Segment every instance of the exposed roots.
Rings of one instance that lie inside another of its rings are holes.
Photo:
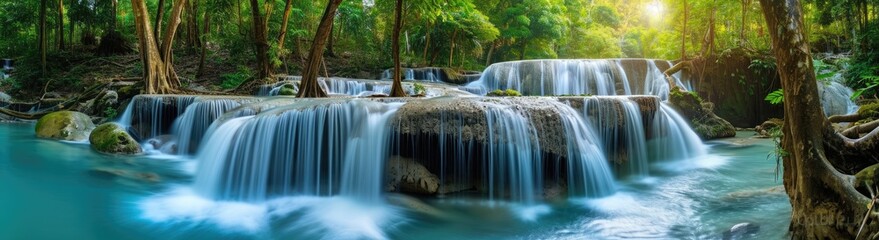
[[[856,122],[862,120],[863,118],[861,115],[857,114],[851,114],[849,115],[835,115],[828,118],[829,121],[833,123],[854,122]]]

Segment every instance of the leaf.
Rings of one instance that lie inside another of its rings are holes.
[[[774,105],[776,105],[782,103],[784,99],[784,94],[783,89],[779,89],[770,93],[763,99]]]

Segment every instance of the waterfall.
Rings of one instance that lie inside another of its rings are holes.
[[[238,107],[246,103],[250,103],[260,101],[257,99],[248,99],[244,98],[236,99],[212,99],[199,99],[189,106],[182,115],[175,120],[171,130],[178,139],[178,152],[181,154],[194,154],[208,129],[214,121],[230,110]]]
[[[664,74],[656,64],[656,60],[624,59],[610,60],[534,60],[507,62],[493,64],[487,68],[480,79],[467,85],[469,91],[476,93],[487,92],[494,90],[514,89],[525,95],[539,96],[562,95],[626,95],[639,94],[660,96],[663,100],[668,98],[669,86]],[[680,80],[680,74],[673,78],[679,86],[689,89],[690,84]],[[670,66],[671,62],[662,62]],[[482,88],[482,91],[477,91],[476,88]]]
[[[144,140],[171,133],[171,127],[176,118],[182,114],[188,106],[194,102],[197,97],[193,96],[157,95],[138,95],[131,100],[126,109],[117,122],[119,124],[125,128],[138,140]]]
[[[340,195],[353,197],[363,201],[378,201],[380,197],[380,185],[383,163],[387,157],[387,146],[388,120],[401,104],[386,104],[365,100],[354,99],[350,100],[305,100],[264,112],[254,116],[242,117],[215,123],[218,127],[212,129],[206,138],[208,142],[201,149],[198,155],[200,162],[195,182],[196,191],[207,198],[255,202],[261,202],[273,197],[295,195],[324,196]]]
[[[822,105],[824,112],[827,117],[835,115],[846,115],[855,113],[859,108],[855,102],[850,99],[854,91],[842,83],[844,80],[842,74],[838,73],[832,77],[830,81],[819,81],[818,86],[819,95],[822,101]]]
[[[473,99],[438,98],[420,102],[409,102],[398,116],[397,131],[401,133],[396,141],[395,154],[416,159],[437,175],[446,188],[473,186],[485,193],[487,198],[493,200],[505,199],[526,204],[534,204],[547,186],[545,182],[555,183],[566,182],[570,196],[587,197],[605,196],[614,192],[613,176],[604,157],[596,144],[597,140],[579,114],[570,107],[554,99]],[[419,109],[432,109],[427,112]]]
[[[651,148],[654,150],[649,158],[661,161],[666,160],[678,160],[689,159],[706,154],[707,150],[699,137],[690,128],[687,121],[669,106],[665,103],[659,103],[658,110],[655,114],[652,129]]]
[[[592,125],[592,132],[597,134],[606,157],[612,162],[628,167],[616,169],[620,172],[640,177],[648,176],[648,161],[645,129],[640,110],[640,106],[632,100],[625,98],[586,98],[584,102],[583,115]]]

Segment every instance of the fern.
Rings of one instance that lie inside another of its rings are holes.
[[[765,100],[774,105],[781,104],[784,100],[784,94],[783,89],[778,89],[768,94],[765,98]]]

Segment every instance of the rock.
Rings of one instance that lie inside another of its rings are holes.
[[[298,92],[294,85],[290,84],[284,84],[279,91],[278,95],[283,96],[295,96],[299,93]]]
[[[412,160],[399,157],[392,157],[386,164],[386,174],[388,181],[385,187],[387,191],[397,191],[406,193],[430,195],[437,193],[440,183],[439,178],[422,165]]]
[[[119,106],[119,96],[117,92],[110,90],[112,91],[108,91],[102,92],[99,96],[94,99],[93,105],[91,113],[95,116],[102,116],[108,118],[113,118],[120,114],[116,110]]]
[[[780,128],[783,124],[783,120],[781,119],[776,118],[772,118],[755,127],[754,130],[759,135],[763,137],[772,137],[772,131],[775,129]]]
[[[684,117],[690,120],[690,125],[700,138],[707,140],[720,138],[733,137],[736,135],[736,129],[731,123],[719,117],[713,113],[713,104],[709,102],[704,102],[701,97],[692,92],[688,92],[676,87],[672,89],[669,98],[669,103]]]
[[[743,222],[745,223],[740,223],[733,226],[728,230],[723,233],[723,240],[746,239],[753,239],[755,234],[761,229],[758,224],[747,222]]]
[[[136,140],[129,135],[128,132],[119,125],[115,123],[106,123],[97,127],[92,133],[89,138],[89,140],[93,149],[99,152],[111,154],[137,154],[142,153],[142,149]]]
[[[877,182],[879,184],[879,176],[877,176],[877,169],[879,169],[879,164],[875,164],[860,171],[855,175],[855,179],[854,186],[858,188],[862,188],[866,189],[868,188],[875,187]]]
[[[88,115],[79,112],[67,111],[60,111],[45,115],[37,122],[35,130],[37,137],[51,139],[75,141],[82,141],[87,139],[90,133],[95,127],[95,126]]]
[[[12,97],[9,95],[3,92],[0,92],[0,101],[5,102],[10,102],[12,101]]]
[[[166,154],[175,154],[178,152],[177,139],[174,135],[161,135],[147,140],[145,148],[156,150]]]

